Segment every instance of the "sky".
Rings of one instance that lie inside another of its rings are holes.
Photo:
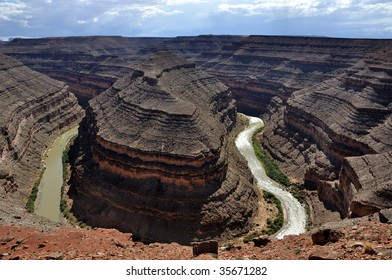
[[[392,1],[376,0],[217,0],[84,0],[0,0],[0,38],[4,40],[10,37],[50,37],[73,36],[102,35],[118,35],[130,37],[148,36],[153,37],[169,37],[189,35],[211,34],[220,35],[224,34],[239,35],[293,35],[359,38],[392,38]]]

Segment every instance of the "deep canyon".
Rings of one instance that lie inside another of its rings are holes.
[[[75,212],[83,220],[95,226],[112,227],[115,223],[120,230],[134,231],[136,236],[148,241],[175,241],[187,243],[197,234],[199,238],[236,236],[249,230],[256,211],[252,206],[258,195],[253,189],[248,169],[235,167],[244,163],[241,157],[231,149],[228,136],[236,121],[236,111],[262,117],[267,123],[257,141],[298,188],[311,194],[310,216],[314,225],[345,218],[368,217],[389,215],[392,204],[392,40],[339,39],[335,38],[260,36],[196,36],[171,38],[80,37],[29,39],[16,39],[0,46],[1,60],[1,164],[0,169],[2,225],[17,224],[30,227],[53,226],[34,215],[27,214],[24,207],[32,186],[41,171],[40,162],[45,151],[60,132],[73,126],[84,116],[80,105],[87,110],[81,125],[79,141],[73,152],[73,174],[70,194]],[[158,205],[152,198],[160,197],[165,189],[164,202]],[[133,223],[124,217],[137,216],[131,230],[125,226]],[[321,212],[332,212],[331,218],[320,219]],[[104,192],[111,193],[108,205],[102,198]],[[172,238],[176,231],[188,232],[184,236]],[[155,99],[145,99],[145,92],[152,92]],[[137,227],[137,220],[147,221],[144,227]],[[123,196],[135,202],[130,208]],[[147,189],[156,194],[150,197],[143,192]],[[189,197],[181,195],[181,188],[188,191]],[[125,188],[138,185],[131,193]],[[153,55],[160,52],[162,56],[158,59]],[[170,143],[169,136],[178,140]],[[150,222],[159,217],[160,223]],[[158,231],[167,234],[153,235]]]

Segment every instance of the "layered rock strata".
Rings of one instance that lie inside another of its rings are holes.
[[[288,99],[287,104],[278,112],[273,115],[264,132],[263,139],[264,146],[294,180],[305,183],[306,188],[316,189],[321,200],[330,208],[339,211],[342,217],[367,215],[378,211],[384,208],[390,208],[391,194],[391,180],[390,171],[391,167],[390,154],[392,147],[392,106],[392,99],[391,92],[392,80],[391,71],[392,53],[389,47],[377,53],[359,61],[356,65],[350,68],[339,77],[327,80],[317,85],[296,92]]]
[[[132,69],[132,62],[136,62],[143,58],[145,54],[138,52],[143,48],[149,53],[148,49],[160,44],[163,39],[159,38],[128,38],[116,36],[108,37],[96,36],[86,37],[46,38],[36,39],[15,39],[4,46],[3,53],[13,57],[21,61],[27,66],[35,70],[51,77],[57,80],[65,82],[70,86],[70,90],[77,96],[80,104],[86,106],[89,100],[110,87],[117,79]]]
[[[61,132],[76,125],[83,115],[83,111],[78,104],[75,97],[64,83],[56,81],[40,73],[33,71],[10,57],[0,54],[0,104],[1,108],[0,119],[0,192],[2,196],[0,209],[3,216],[1,220],[6,221],[8,217],[12,213],[20,218],[24,211],[25,205],[34,183],[43,167],[41,161],[47,148]]]
[[[268,113],[275,110],[290,97],[293,92],[305,88],[316,85],[327,79],[341,75],[342,70],[352,66],[360,59],[373,52],[388,45],[388,40],[362,40],[327,38],[303,37],[261,36],[249,36],[240,38],[233,37],[231,42],[227,42],[219,49],[204,50],[199,56],[193,58],[203,70],[212,73],[231,89],[234,97],[237,101],[239,111],[252,115],[258,115]]]
[[[249,229],[257,207],[257,195],[249,180],[249,174],[234,167],[239,159],[238,155],[229,156],[227,135],[236,122],[236,107],[227,87],[211,76],[195,69],[195,65],[171,53],[163,52],[155,55],[140,65],[133,73],[120,79],[109,89],[91,101],[80,130],[79,145],[74,148],[73,190],[69,193],[73,200],[73,213],[88,224],[101,227],[115,227],[123,231],[129,231],[144,241],[178,242],[183,243],[215,237],[227,237],[242,233]]]
[[[217,77],[225,84],[230,87],[240,111],[252,115],[259,115],[276,108],[276,98],[280,103],[285,102],[294,91],[317,84],[324,80],[340,74],[341,70],[350,67],[368,54],[387,45],[388,40],[363,40],[310,37],[252,36],[204,36],[163,38],[87,37],[52,38],[34,39],[16,39],[0,48],[0,52],[13,56],[33,69],[65,82],[70,85],[71,90],[77,95],[80,103],[86,105],[88,100],[110,87],[115,80],[136,67],[137,64],[158,50],[166,50],[174,52],[196,63],[198,68]]]

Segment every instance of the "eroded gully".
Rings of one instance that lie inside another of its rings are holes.
[[[235,143],[241,154],[246,158],[249,167],[253,175],[257,181],[257,186],[261,189],[273,193],[281,202],[284,208],[285,220],[284,226],[282,228],[275,236],[280,239],[287,235],[296,235],[305,232],[306,228],[306,215],[304,207],[299,202],[292,194],[284,190],[283,187],[268,177],[261,163],[257,158],[254,151],[252,143],[252,135],[256,130],[264,125],[263,121],[259,118],[255,117],[248,117],[249,121],[249,126],[237,136]]]

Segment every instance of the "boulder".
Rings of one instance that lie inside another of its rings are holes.
[[[267,245],[267,244],[271,242],[271,240],[269,236],[267,235],[262,235],[264,236],[257,237],[253,239],[254,246],[259,247],[263,247]]]
[[[330,242],[336,242],[343,237],[344,237],[344,233],[335,229],[326,228],[322,228],[320,229],[316,229],[311,235],[312,240],[313,244],[318,245],[324,245]]]
[[[380,222],[385,223],[392,224],[392,208],[388,208],[390,209],[384,209],[379,212],[379,214]]]
[[[218,241],[214,240],[208,240],[210,241],[196,242],[191,243],[191,244],[193,251],[193,257],[196,257],[201,254],[211,253],[214,254],[218,254]]]

